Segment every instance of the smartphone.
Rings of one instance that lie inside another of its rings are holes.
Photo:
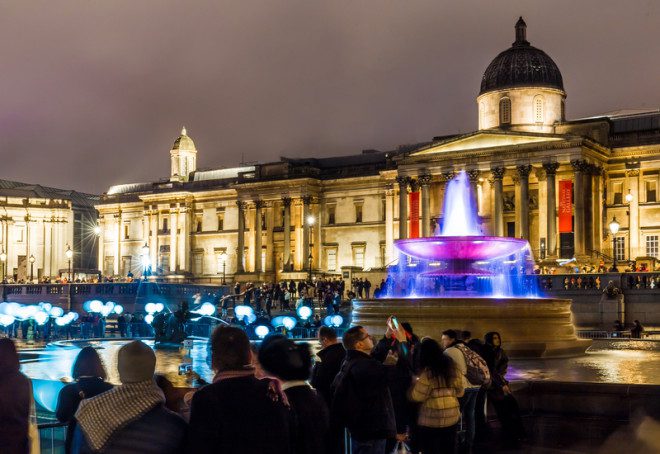
[[[392,315],[390,318],[390,328],[395,331],[396,331],[399,329],[399,325],[398,321],[396,317]]]
[[[181,375],[185,375],[188,373],[192,372],[192,364],[188,363],[184,363],[179,365],[178,374]]]

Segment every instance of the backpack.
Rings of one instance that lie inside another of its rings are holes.
[[[487,387],[491,384],[491,379],[489,369],[484,359],[468,347],[463,344],[457,344],[456,346],[463,354],[467,368],[466,377],[469,382],[474,385],[481,385]]]

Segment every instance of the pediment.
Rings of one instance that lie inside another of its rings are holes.
[[[434,144],[425,149],[415,152],[410,156],[420,156],[441,153],[475,150],[532,144],[537,144],[545,142],[553,142],[565,140],[565,138],[551,135],[521,133],[513,132],[476,132],[469,134],[452,138],[446,141]]]

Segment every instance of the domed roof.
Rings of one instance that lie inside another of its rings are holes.
[[[509,49],[502,52],[489,64],[482,78],[480,94],[490,91],[508,88],[528,86],[539,86],[564,90],[562,76],[556,64],[545,52],[530,45],[526,38],[526,24],[521,16],[516,24],[516,40]]]
[[[174,150],[196,150],[193,140],[187,135],[186,127],[183,127],[180,136],[176,139],[172,148]]]

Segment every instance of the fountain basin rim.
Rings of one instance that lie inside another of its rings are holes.
[[[509,256],[529,247],[528,240],[506,237],[482,236],[434,236],[432,237],[412,238],[397,240],[393,243],[397,249],[407,255],[420,259],[433,261],[434,260],[493,260]]]

